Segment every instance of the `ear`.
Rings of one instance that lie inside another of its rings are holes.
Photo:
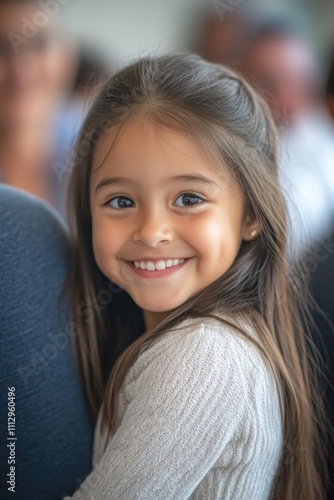
[[[241,235],[243,240],[250,241],[256,238],[259,234],[261,230],[261,227],[259,222],[252,211],[249,211],[245,216],[242,228],[242,233]]]

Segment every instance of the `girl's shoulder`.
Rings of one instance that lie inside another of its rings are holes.
[[[258,349],[254,346],[259,339],[257,333],[249,322],[243,316],[234,317],[221,314],[215,318],[214,317],[192,318],[186,318],[180,321],[178,325],[166,331],[153,340],[143,352],[148,351],[148,355],[157,354],[161,351],[167,352],[168,346],[174,352],[185,349],[197,350],[206,346],[231,350],[233,348],[240,348],[248,353]]]
[[[144,377],[156,367],[156,371],[161,370],[166,367],[175,373],[191,370],[201,372],[216,370],[223,377],[231,375],[236,380],[243,382],[258,378],[261,373],[265,379],[268,375],[269,366],[256,344],[258,338],[257,333],[248,321],[243,318],[235,318],[220,316],[220,320],[212,318],[185,318],[175,327],[166,331],[154,339],[140,351],[136,361],[129,370],[127,379],[135,380],[139,377]]]

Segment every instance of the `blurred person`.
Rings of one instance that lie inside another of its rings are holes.
[[[273,20],[254,25],[245,44],[240,66],[243,73],[257,86],[268,102],[277,124],[283,125],[289,120],[313,109],[317,101],[320,89],[319,82],[318,70],[312,49],[299,33],[290,21]]]
[[[60,178],[59,166],[66,170],[64,159],[67,148],[72,142],[81,121],[73,113],[66,100],[67,94],[74,78],[76,65],[74,47],[62,33],[60,20],[62,5],[56,1],[52,2],[29,0],[0,0],[0,181],[24,190],[54,205],[60,212],[64,212],[65,188],[64,175]]]
[[[244,13],[239,8],[232,11],[227,11],[222,18],[217,12],[213,14],[205,17],[202,28],[201,36],[197,47],[197,51],[202,57],[211,62],[234,66],[238,61],[239,55],[239,51],[248,28],[248,20]]]
[[[280,131],[281,149],[281,180],[288,202],[291,229],[291,254],[298,259],[304,250],[326,235],[329,230],[334,212],[334,128],[325,109],[321,105],[321,82],[320,73],[312,48],[291,23],[279,20],[262,23],[254,29],[246,43],[240,66],[242,73],[260,90],[267,101]]]
[[[79,101],[83,101],[83,104],[86,105],[87,99],[94,99],[103,85],[111,74],[104,59],[96,50],[93,50],[82,44],[78,52],[78,65],[72,89],[73,98]]]

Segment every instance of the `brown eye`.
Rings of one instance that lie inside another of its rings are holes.
[[[199,196],[194,193],[184,193],[180,195],[179,195],[177,199],[175,200],[174,205],[184,207],[191,207],[199,204],[203,202],[204,200]]]
[[[107,205],[110,206],[115,209],[119,209],[130,208],[136,205],[134,203],[131,199],[124,196],[117,196],[108,201]]]

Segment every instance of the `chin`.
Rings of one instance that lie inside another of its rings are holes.
[[[176,301],[158,300],[160,301],[154,300],[143,300],[142,298],[137,300],[135,297],[132,297],[135,302],[138,306],[144,310],[156,313],[168,312],[182,305],[185,301]]]

